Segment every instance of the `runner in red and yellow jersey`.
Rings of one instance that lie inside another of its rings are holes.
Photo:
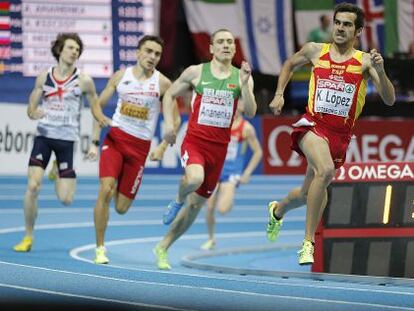
[[[282,218],[287,211],[306,204],[307,208],[305,236],[302,248],[299,253],[299,264],[313,264],[314,236],[317,226],[327,202],[327,188],[335,174],[335,169],[343,165],[355,122],[363,108],[365,100],[367,80],[371,78],[382,99],[386,105],[393,105],[395,100],[395,91],[384,70],[384,62],[382,56],[375,50],[365,53],[353,48],[354,43],[361,34],[364,24],[364,12],[357,6],[347,3],[341,3],[334,8],[333,44],[308,43],[299,51],[289,58],[284,64],[279,78],[276,92],[270,106],[275,115],[279,115],[284,104],[283,92],[290,78],[293,68],[310,63],[314,66],[309,85],[309,99],[306,113],[292,126],[296,129],[292,132],[292,148],[307,159],[308,166],[303,186],[294,189],[280,202],[273,201],[269,203],[269,223],[267,229],[268,240],[275,241],[282,224]]]
[[[193,89],[193,98],[191,104],[191,113],[187,132],[181,147],[181,159],[185,172],[179,187],[178,196],[169,204],[163,219],[164,225],[173,222],[165,237],[155,247],[154,252],[157,257],[157,264],[159,269],[167,270],[171,268],[167,258],[167,250],[192,224],[201,208],[214,191],[222,169],[231,135],[231,129],[239,97],[243,97],[246,117],[254,117],[257,108],[253,92],[253,81],[250,67],[246,62],[242,63],[240,70],[232,66],[232,60],[235,54],[235,40],[233,35],[228,29],[219,29],[211,35],[210,51],[213,57],[211,62],[188,67],[172,85],[167,91],[163,99],[163,104],[165,120],[165,140],[172,144],[175,143],[175,132],[173,126],[173,99],[182,94],[189,89]],[[186,201],[187,205],[178,213]]]

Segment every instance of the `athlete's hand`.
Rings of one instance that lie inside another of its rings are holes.
[[[88,151],[83,159],[91,161],[96,161],[98,157],[98,147],[93,144],[91,144]]]
[[[108,126],[112,126],[112,120],[104,115],[102,113],[102,116],[99,116],[96,120],[101,128],[107,127]]]
[[[249,183],[250,179],[250,175],[241,174],[243,175],[240,177],[239,184],[245,184]]]
[[[163,139],[171,146],[175,144],[176,140],[176,133],[173,127],[167,127],[166,125],[164,132],[164,137]]]
[[[276,94],[275,96],[269,105],[269,106],[272,111],[274,115],[279,115],[281,112],[284,105],[284,99],[283,94]]]
[[[35,110],[29,113],[29,118],[33,120],[37,120],[42,118],[46,115],[45,114],[42,108],[41,107],[37,107]]]
[[[153,161],[161,161],[164,155],[166,149],[164,145],[163,144],[159,144],[152,152],[151,150],[150,156],[150,160]]]
[[[380,73],[384,72],[384,60],[382,56],[376,49],[371,49],[370,52],[371,61],[372,65],[377,72]]]
[[[241,65],[240,72],[240,79],[242,84],[244,84],[248,82],[249,78],[251,75],[251,68],[249,64],[247,62],[243,61]]]

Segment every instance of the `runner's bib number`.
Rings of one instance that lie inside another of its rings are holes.
[[[201,100],[198,118],[198,123],[204,125],[217,127],[224,128],[228,128],[230,127],[233,114],[233,99],[225,98],[212,98],[208,95],[205,99],[204,95]]]
[[[320,79],[318,81],[315,96],[315,111],[319,113],[324,113],[338,116],[343,117],[348,117],[352,104],[356,88],[355,85],[349,83],[332,81],[333,80]]]

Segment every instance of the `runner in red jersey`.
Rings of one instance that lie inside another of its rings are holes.
[[[361,34],[364,24],[364,12],[357,6],[347,3],[341,3],[334,8],[333,44],[308,43],[299,51],[285,62],[279,77],[276,93],[270,105],[275,115],[279,115],[284,104],[283,92],[294,68],[310,63],[314,66],[309,85],[309,99],[306,113],[293,125],[295,129],[292,133],[292,148],[306,158],[308,166],[303,186],[294,189],[280,202],[273,201],[269,203],[269,223],[267,227],[268,240],[275,241],[282,224],[282,218],[287,211],[299,207],[306,203],[307,207],[305,238],[299,254],[299,264],[313,264],[314,236],[317,226],[327,202],[327,188],[335,174],[335,169],[343,165],[347,149],[355,122],[362,111],[365,99],[367,80],[371,78],[382,99],[386,105],[393,105],[395,100],[395,91],[384,70],[384,62],[382,57],[375,49],[367,53],[353,49],[354,42]]]
[[[106,87],[99,96],[98,103],[92,110],[95,118],[102,127],[110,125],[111,127],[102,145],[99,169],[100,187],[94,211],[94,219],[96,239],[95,264],[107,264],[109,261],[104,244],[104,240],[109,218],[109,210],[110,202],[114,197],[115,209],[119,214],[125,214],[131,206],[138,192],[143,176],[145,163],[157,123],[161,105],[160,98],[171,85],[171,81],[156,69],[163,51],[164,42],[159,36],[146,35],[139,40],[137,48],[137,61],[135,65],[117,71],[109,80]],[[116,92],[118,97],[117,106],[112,119],[107,118],[103,113],[102,109]],[[174,124],[177,128],[180,122],[178,112],[176,108],[173,113]]]
[[[189,89],[193,89],[193,99],[191,103],[191,113],[187,132],[181,148],[181,158],[185,173],[180,184],[177,197],[169,205],[163,219],[164,224],[169,224],[176,218],[163,240],[158,243],[154,250],[157,260],[158,268],[166,270],[171,269],[167,257],[167,250],[175,240],[179,238],[191,225],[205,202],[213,192],[220,176],[221,170],[226,156],[227,146],[230,140],[231,128],[237,106],[238,98],[243,97],[246,117],[254,117],[257,108],[253,92],[253,81],[250,67],[246,62],[242,63],[240,70],[232,66],[231,62],[235,54],[235,39],[231,32],[225,29],[220,29],[211,35],[210,51],[213,57],[211,62],[188,67],[166,92],[163,101],[165,124],[165,140],[172,144],[175,143],[176,135],[173,126],[173,99],[182,94]],[[185,201],[187,201],[187,206],[178,214]]]

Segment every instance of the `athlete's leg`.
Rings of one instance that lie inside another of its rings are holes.
[[[42,167],[36,166],[29,166],[28,173],[28,184],[24,199],[24,204],[25,226],[25,235],[32,237],[33,235],[33,230],[37,216],[38,210],[38,197],[42,182],[42,179],[45,171]]]
[[[180,204],[184,203],[188,195],[196,190],[200,187],[204,180],[204,167],[199,164],[191,164],[185,167],[185,173],[181,181],[179,186],[179,190],[176,198],[176,202]]]
[[[335,168],[331,156],[328,143],[326,140],[309,131],[301,140],[298,144],[305,155],[310,166],[314,168],[314,176],[311,182],[308,190],[307,201],[306,228],[305,229],[305,240],[314,242],[314,235],[319,221],[327,202],[327,187],[331,182],[335,174]]]
[[[207,201],[207,208],[205,217],[208,231],[209,238],[207,242],[211,241],[215,241],[215,209],[217,205],[217,200],[221,191],[221,183],[219,183],[216,188],[212,195]]]
[[[171,225],[169,230],[162,240],[159,242],[158,246],[166,250],[189,228],[196,218],[199,212],[205,203],[207,199],[201,196],[196,193],[191,193],[188,197],[188,207],[181,209],[176,218]]]
[[[35,138],[29,161],[27,189],[24,198],[25,235],[23,239],[19,244],[15,245],[14,250],[20,252],[26,252],[31,250],[33,239],[33,232],[38,210],[38,197],[41,186],[44,173],[51,156],[53,140],[39,136]]]
[[[119,192],[114,196],[116,197],[115,202],[115,210],[120,214],[124,214],[128,211],[132,204],[134,200],[135,199],[130,198]]]
[[[277,219],[281,219],[287,212],[293,209],[297,208],[306,204],[306,199],[309,187],[314,177],[314,170],[312,166],[308,165],[304,181],[301,187],[297,187],[293,188],[283,200],[279,202],[277,202],[277,206],[274,210],[274,215]]]
[[[70,205],[73,201],[74,196],[76,189],[76,178],[62,178],[57,175],[55,182],[55,188],[58,199],[65,205]]]
[[[54,140],[52,147],[55,153],[57,163],[58,173],[56,177],[55,184],[55,189],[58,199],[65,205],[70,205],[73,200],[76,188],[76,174],[73,168],[74,142],[64,141],[58,140]]]
[[[227,181],[220,183],[213,194],[213,196],[208,199],[207,204],[206,220],[208,229],[209,238],[201,247],[202,249],[209,250],[214,248],[216,242],[215,239],[215,213],[216,207],[221,214],[226,214],[232,209],[233,205],[235,191],[236,187],[236,183]]]
[[[218,207],[218,211],[222,214],[226,214],[227,213],[233,208],[234,198],[236,190],[236,183],[230,181],[228,182],[221,183],[221,187],[219,196],[217,202],[216,206]]]
[[[94,211],[94,218],[96,238],[96,243],[97,247],[104,246],[104,238],[109,218],[109,208],[110,202],[116,193],[116,182],[115,178],[111,177],[104,177],[100,179],[100,186],[97,200]]]
[[[188,195],[196,190],[203,184],[204,178],[204,167],[200,164],[190,164],[185,167],[185,173],[181,181],[179,186],[179,190],[175,201],[171,201],[168,206],[166,211],[163,216],[163,222],[166,226],[173,222],[175,218],[181,209]]]

